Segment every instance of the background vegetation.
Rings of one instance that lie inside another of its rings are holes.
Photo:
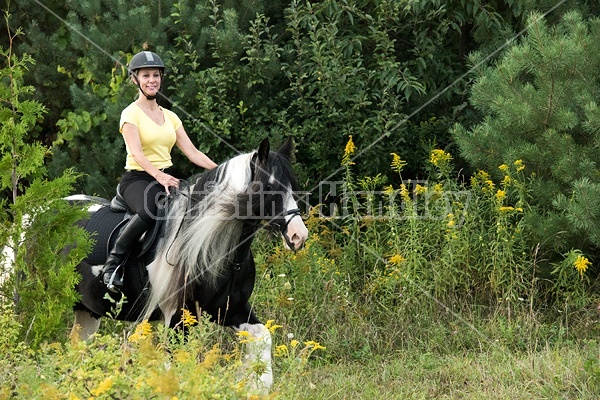
[[[162,104],[178,112],[197,146],[219,161],[252,148],[266,135],[276,142],[291,134],[298,145],[296,169],[304,187],[314,193],[307,222],[311,235],[305,249],[292,255],[264,236],[255,243],[259,276],[253,302],[259,315],[272,322],[276,379],[273,398],[486,398],[598,398],[600,380],[597,293],[600,206],[598,168],[600,50],[600,7],[596,1],[386,1],[264,2],[192,1],[128,2],[105,0],[70,2],[26,0],[8,4],[7,36],[0,37],[3,61],[0,79],[2,242],[15,249],[15,272],[0,282],[1,322],[0,356],[9,363],[0,385],[0,398],[168,398],[248,396],[238,369],[243,340],[200,320],[187,341],[158,327],[110,322],[91,344],[66,340],[75,276],[73,266],[89,247],[85,235],[69,227],[79,215],[58,200],[73,190],[110,197],[122,169],[124,147],[117,128],[120,110],[134,98],[135,88],[126,81],[124,66],[133,53],[145,48],[158,52],[169,65]],[[194,172],[178,154],[176,164],[180,177]],[[26,234],[21,228],[27,213],[40,216]],[[66,243],[79,243],[69,254],[60,251]],[[57,204],[58,212],[45,212],[48,203]]]

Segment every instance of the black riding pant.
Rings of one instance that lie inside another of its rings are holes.
[[[144,171],[127,171],[122,177],[120,184],[120,192],[131,211],[137,214],[146,224],[151,225],[157,216],[159,198],[160,199],[166,195],[164,188],[156,179]]]

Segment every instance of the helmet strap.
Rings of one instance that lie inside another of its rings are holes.
[[[137,86],[142,94],[149,100],[155,100],[157,97],[157,95],[149,95],[145,93],[142,89],[140,84],[137,78],[137,71],[132,75],[134,79]],[[161,87],[162,85],[162,78],[163,74],[161,72]],[[160,93],[160,89],[159,87],[159,91]]]

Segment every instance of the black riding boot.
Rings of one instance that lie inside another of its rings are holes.
[[[123,271],[118,271],[118,267],[123,263],[125,258],[134,244],[149,227],[136,213],[130,220],[120,233],[116,240],[114,246],[107,259],[103,269],[103,281],[110,291],[116,291],[123,287]]]

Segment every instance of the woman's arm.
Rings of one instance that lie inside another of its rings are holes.
[[[202,168],[211,169],[215,168],[218,165],[212,161],[209,157],[195,147],[186,132],[182,125],[176,131],[177,138],[176,141],[177,146],[191,162]]]
[[[159,183],[165,187],[167,193],[169,193],[168,187],[178,187],[179,180],[168,174],[161,171],[154,166],[143,153],[138,127],[130,123],[124,123],[122,129],[122,133],[125,141],[130,151],[132,156],[138,165],[142,167],[146,172],[156,179]]]

